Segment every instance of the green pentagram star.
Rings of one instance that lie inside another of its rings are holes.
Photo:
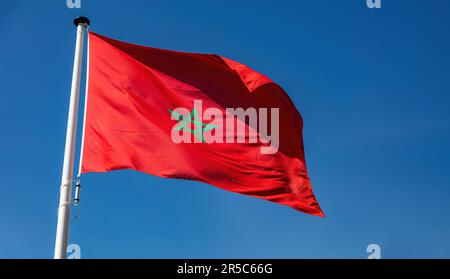
[[[186,131],[192,133],[195,137],[199,139],[204,143],[205,143],[204,137],[203,136],[203,132],[205,131],[209,131],[214,129],[217,128],[217,125],[207,124],[200,121],[199,122],[199,117],[197,112],[195,108],[190,112],[189,117],[184,118],[183,115],[179,114],[172,110],[168,110],[174,118],[178,119],[179,123],[177,125],[174,129],[178,130],[179,131],[181,130]],[[189,125],[191,122],[195,128],[196,129],[190,129]]]

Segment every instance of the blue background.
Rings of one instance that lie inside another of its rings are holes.
[[[450,38],[450,2],[446,0],[383,0],[381,9],[367,9],[365,0],[241,1],[127,1],[81,0],[82,9],[68,9],[64,1],[39,0],[0,1],[0,258],[49,258],[53,256],[57,205],[59,195],[75,38],[74,16],[82,14],[92,19],[91,30],[124,41],[174,50],[220,54],[244,63],[275,80],[287,91],[305,119],[304,136],[308,167],[316,195],[327,216],[323,219],[300,213],[283,206],[231,193],[197,182],[163,179],[132,171],[84,175],[79,219],[70,224],[70,242],[79,244],[84,258],[367,258],[366,247],[373,242],[380,245],[383,258],[450,258]]]

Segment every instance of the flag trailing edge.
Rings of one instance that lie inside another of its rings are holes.
[[[313,193],[306,167],[302,136],[303,121],[295,106],[283,89],[265,76],[236,61],[216,55],[179,52],[141,46],[123,42],[89,32],[88,71],[83,138],[80,163],[82,173],[91,172],[104,172],[122,169],[131,169],[162,177],[194,180],[206,183],[229,191],[259,198],[282,204],[306,213],[325,217]]]

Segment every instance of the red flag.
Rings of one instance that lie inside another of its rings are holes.
[[[324,216],[314,196],[306,169],[302,138],[302,118],[285,92],[270,79],[242,64],[217,55],[185,53],[135,45],[115,40],[90,32],[89,37],[89,58],[88,91],[82,166],[82,172],[103,172],[121,169],[132,169],[162,177],[195,180],[210,184],[226,190],[276,202],[313,215]]]

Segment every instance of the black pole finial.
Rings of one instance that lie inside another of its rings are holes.
[[[90,25],[90,21],[87,17],[81,16],[74,18],[74,22],[75,26],[78,26],[80,24],[84,24],[89,26]]]

